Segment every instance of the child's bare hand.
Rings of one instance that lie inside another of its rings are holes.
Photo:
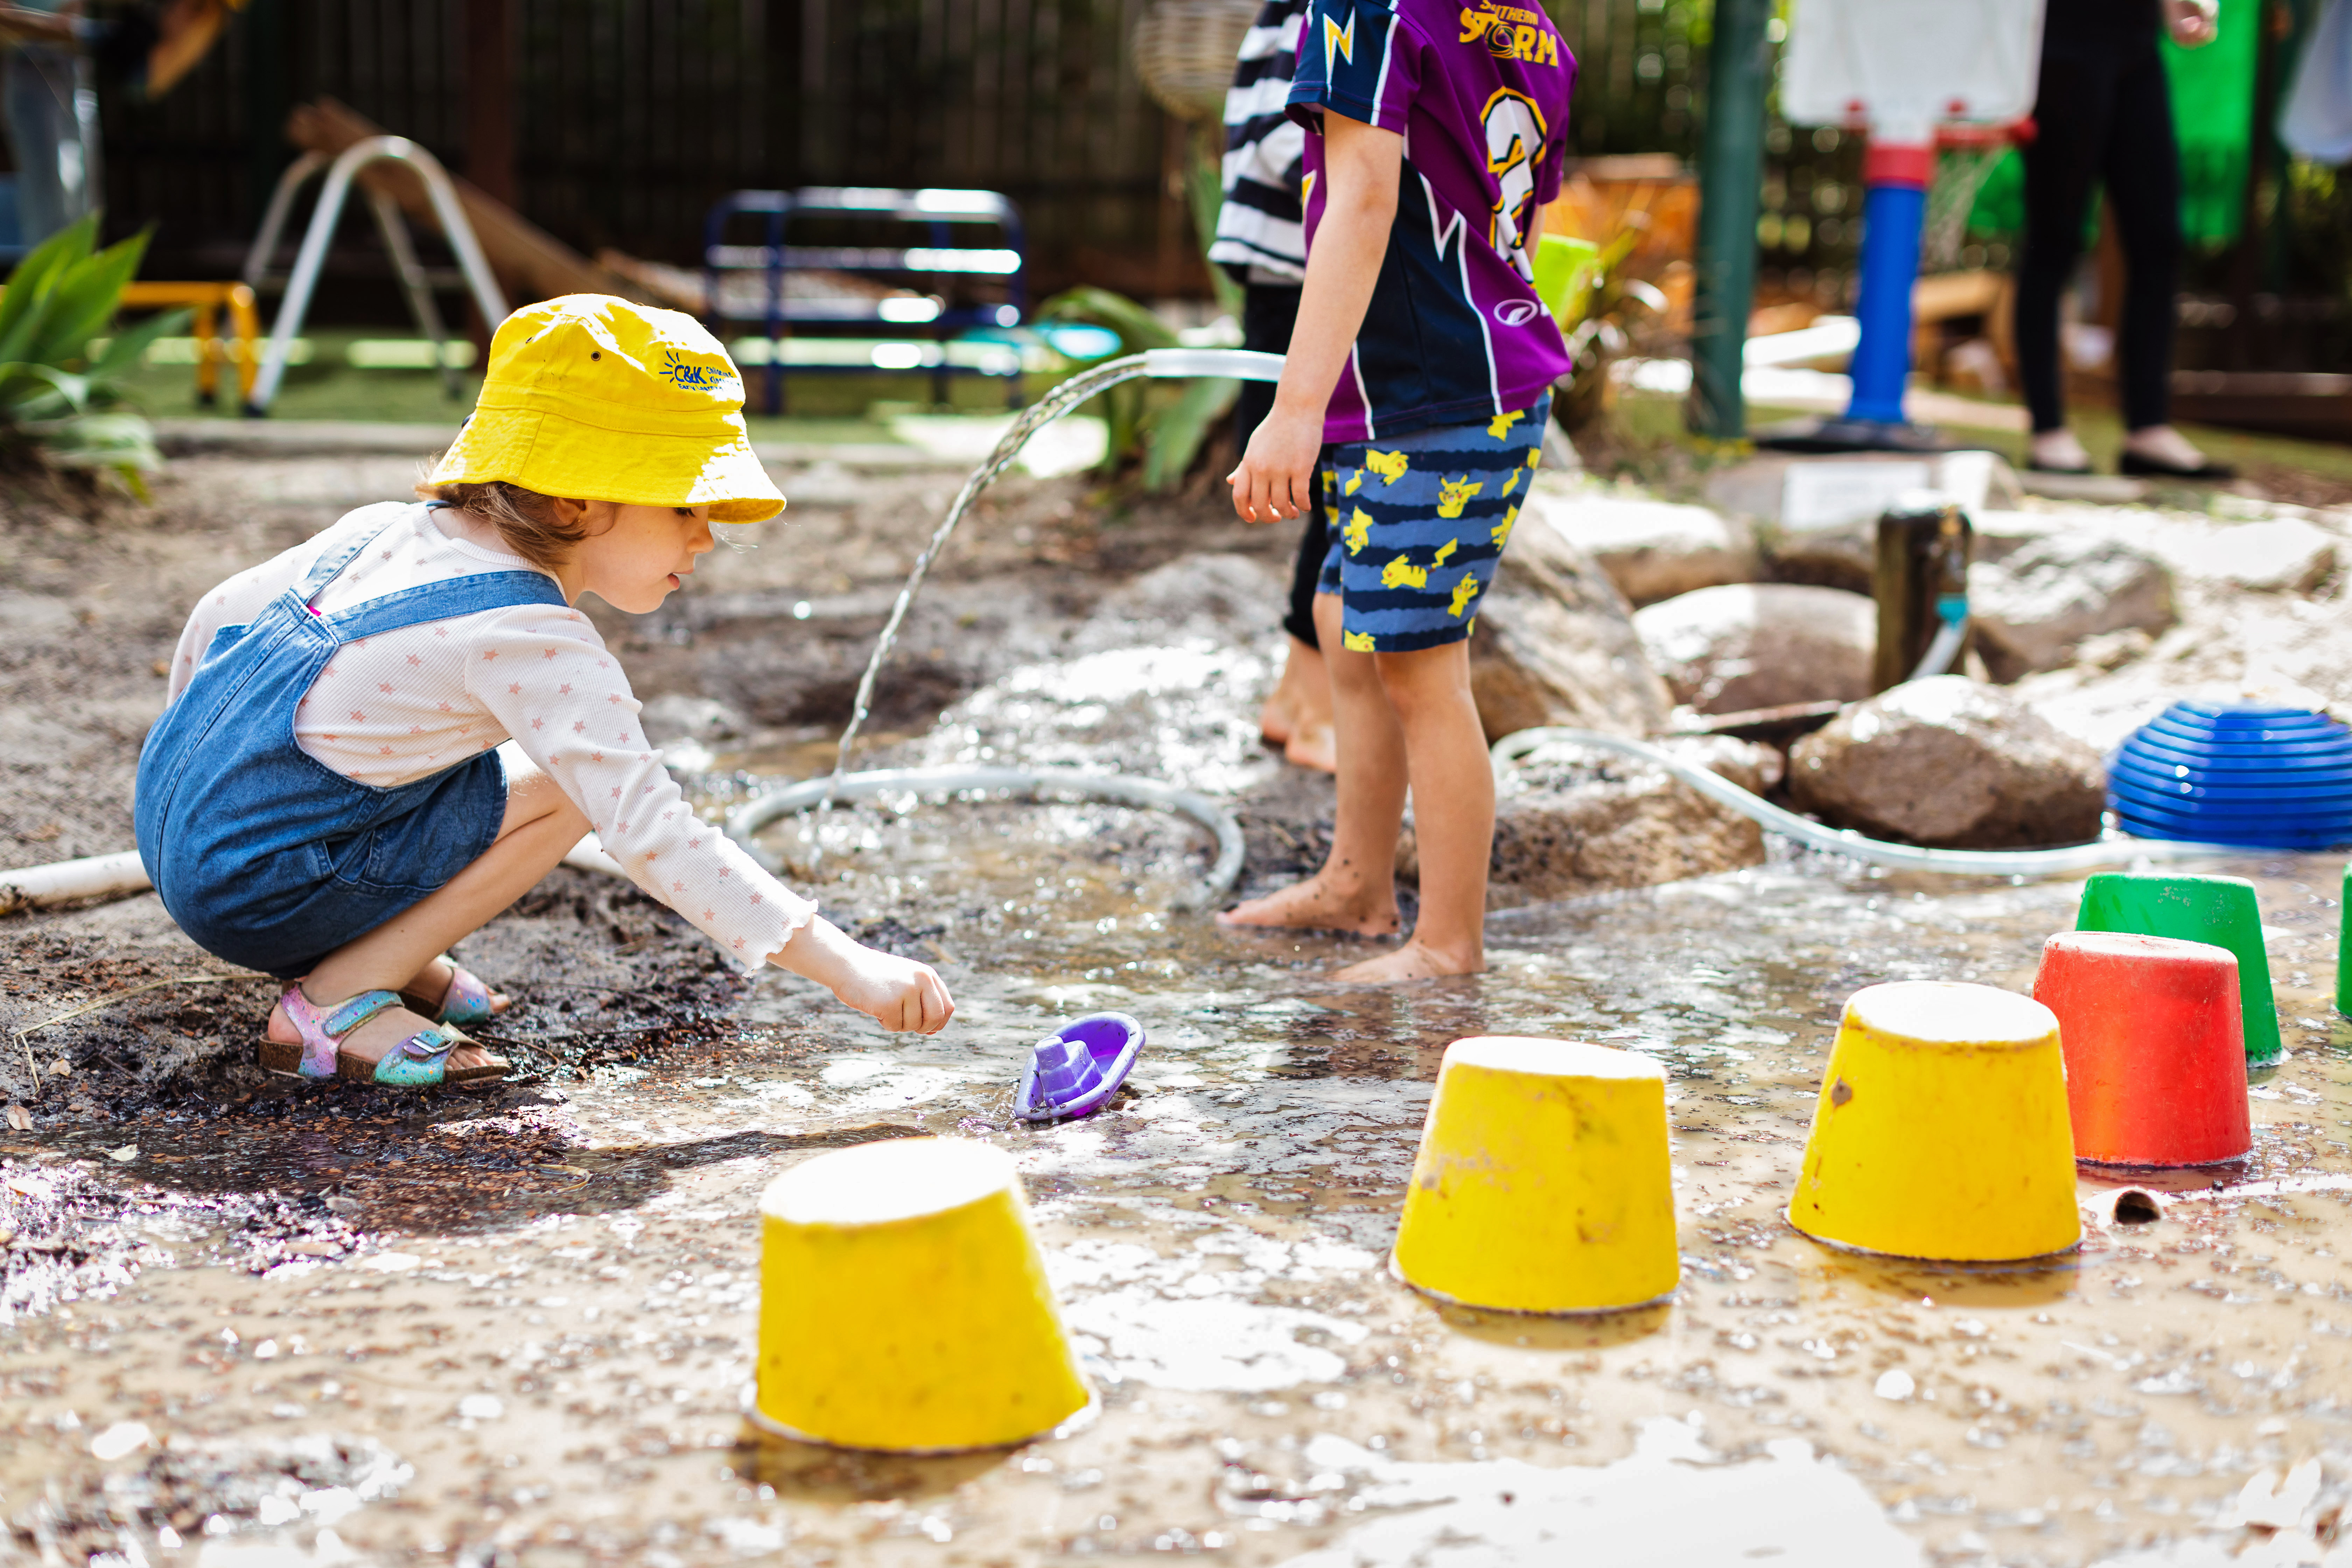
[[[861,946],[847,966],[848,972],[834,986],[835,996],[847,1006],[873,1016],[887,1029],[929,1035],[938,1033],[953,1017],[954,1006],[944,983],[928,964]]]
[[[1322,443],[1322,420],[1319,414],[1289,415],[1278,406],[1258,426],[1239,465],[1229,476],[1235,512],[1245,521],[1260,524],[1295,518],[1315,503],[1312,488]]]
[[[770,955],[771,962],[827,987],[845,1005],[866,1014],[891,1030],[934,1035],[953,1016],[954,1006],[943,982],[929,966],[859,944],[822,918],[814,918],[799,930],[781,950]]]

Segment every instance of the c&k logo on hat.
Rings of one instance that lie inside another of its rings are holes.
[[[666,349],[663,364],[657,373],[677,388],[719,389],[736,379],[732,371],[723,365],[701,365],[681,360],[674,349]]]

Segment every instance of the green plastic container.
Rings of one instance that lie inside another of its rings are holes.
[[[2283,1045],[2255,889],[2251,880],[2232,877],[2105,873],[2092,876],[2083,890],[2077,930],[2129,932],[2206,942],[2224,948],[2238,958],[2245,1053],[2250,1063],[2268,1063],[2280,1058]]]
[[[1546,233],[1541,237],[1533,265],[1535,290],[1564,331],[1582,321],[1596,281],[1594,274],[1599,257],[1599,247],[1593,242],[1567,236]]]
[[[2339,940],[2336,1006],[2340,1015],[2352,1018],[2352,863],[2347,863],[2344,878],[2339,910]]]

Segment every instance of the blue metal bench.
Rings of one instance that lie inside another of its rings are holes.
[[[769,343],[762,405],[771,416],[783,410],[783,340],[794,325],[925,327],[943,346],[954,332],[978,328],[1006,329],[1021,325],[1025,310],[1023,231],[1018,211],[1004,195],[987,190],[807,187],[791,191],[736,191],[720,199],[707,215],[704,255],[707,321],[723,339],[728,322],[760,322]],[[900,279],[978,277],[1002,279],[1006,299],[997,303],[942,304],[930,300],[792,300],[784,295],[787,272],[819,269]],[[788,227],[795,219],[814,216],[877,218],[924,226],[926,243],[908,246],[812,246],[789,244]],[[1011,354],[1012,370],[949,364],[943,349],[929,365],[807,365],[808,371],[929,369],[937,400],[944,402],[949,374],[1005,374],[1008,407],[1021,405],[1019,354]],[[764,272],[767,289],[759,310],[730,309],[720,286],[723,273]],[[761,244],[728,244],[727,228],[739,216],[764,218]],[[996,227],[1001,242],[991,247],[957,243],[956,225]]]

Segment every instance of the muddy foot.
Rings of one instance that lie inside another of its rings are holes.
[[[1392,892],[1375,902],[1360,895],[1342,897],[1328,889],[1318,876],[1255,900],[1248,900],[1215,917],[1222,926],[1335,931],[1370,937],[1394,935],[1402,923]]]
[[[1467,963],[1440,953],[1413,941],[1403,947],[1346,967],[1331,976],[1334,981],[1351,984],[1391,984],[1461,974],[1484,973],[1483,957]]]

